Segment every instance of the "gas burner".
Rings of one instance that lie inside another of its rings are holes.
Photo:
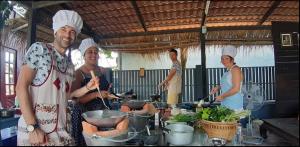
[[[143,146],[144,143],[143,140],[138,138],[135,138],[130,140],[124,143],[126,144],[123,146]]]

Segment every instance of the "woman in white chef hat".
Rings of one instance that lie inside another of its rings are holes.
[[[72,85],[72,91],[86,84],[92,77],[90,71],[93,70],[95,74],[99,79],[100,86],[99,88],[101,92],[101,97],[97,90],[98,89],[93,90],[79,98],[77,103],[73,106],[72,110],[72,136],[74,137],[76,145],[81,146],[86,146],[85,141],[82,134],[82,119],[81,114],[87,111],[102,110],[107,108],[105,107],[111,108],[107,99],[108,95],[109,83],[106,79],[104,72],[104,68],[98,66],[99,54],[99,49],[97,45],[92,38],[87,38],[83,40],[79,46],[79,50],[84,60],[84,64],[75,71],[75,80]],[[100,98],[100,97],[104,98],[103,101]]]
[[[227,68],[227,72],[224,73],[222,77],[220,82],[220,86],[216,86],[211,90],[211,94],[215,94],[217,91],[221,89],[221,93],[220,95],[215,97],[216,101],[220,101],[222,105],[233,110],[238,111],[243,109],[243,99],[241,91],[242,84],[243,78],[243,74],[240,67],[236,65],[234,61],[234,57],[235,57],[237,53],[237,49],[233,46],[230,45],[222,49],[221,63]]]

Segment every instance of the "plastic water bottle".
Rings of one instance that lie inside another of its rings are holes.
[[[237,145],[241,145],[242,143],[242,127],[240,123],[239,123],[237,127],[236,137],[235,138],[235,142]]]
[[[159,112],[156,112],[155,115],[155,128],[158,128],[160,123],[159,122],[160,118],[159,117]]]

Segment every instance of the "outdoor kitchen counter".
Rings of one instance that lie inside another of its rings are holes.
[[[198,129],[195,129],[192,143],[187,145],[183,145],[186,146],[214,146],[208,142],[208,137],[206,133],[201,130],[197,128]],[[159,128],[154,129],[156,130],[151,130],[158,134],[161,134],[159,142],[159,144],[157,145],[162,146],[172,146],[171,144],[167,143],[166,137],[163,137],[166,135],[163,135],[162,130]],[[234,142],[235,141],[230,141],[232,142],[226,144],[226,146],[236,146],[239,145]]]

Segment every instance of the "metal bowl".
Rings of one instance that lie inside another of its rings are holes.
[[[0,117],[5,118],[14,117],[15,113],[15,109],[0,109]]]
[[[209,143],[215,146],[222,146],[226,144],[226,139],[220,138],[210,138],[209,141]]]
[[[99,127],[108,128],[114,127],[127,116],[127,113],[121,112],[122,111],[106,110],[96,110],[94,111],[89,111],[82,114],[82,117],[89,123]]]

